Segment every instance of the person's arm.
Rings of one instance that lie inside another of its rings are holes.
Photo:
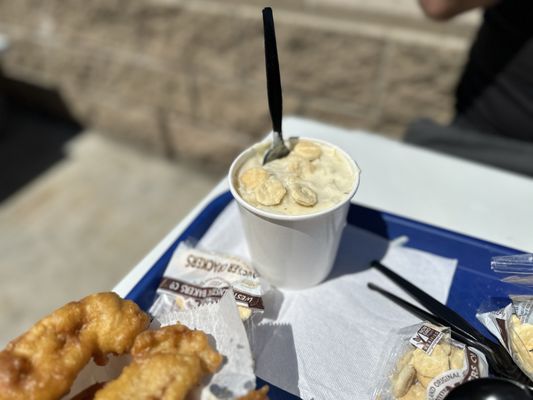
[[[424,12],[429,18],[442,21],[447,20],[457,15],[470,10],[481,7],[484,8],[494,4],[499,0],[419,0],[420,6]]]

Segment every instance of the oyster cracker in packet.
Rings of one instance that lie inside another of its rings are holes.
[[[233,291],[235,300],[242,320],[248,320],[251,316],[260,314],[264,311],[262,296],[264,292],[261,280],[250,265],[238,258],[230,256],[206,251],[194,247],[185,241],[178,245],[164,273],[157,291],[157,298],[148,312],[157,319],[165,314],[186,309],[192,309],[201,305],[218,302],[230,287]]]
[[[469,347],[451,338],[449,328],[438,326],[425,322],[396,331],[388,349],[389,356],[383,359],[384,365],[380,365],[380,372],[385,374],[380,384],[373,394],[373,400],[442,400],[456,386],[467,381],[488,376],[488,366],[484,355],[477,350]]]
[[[511,303],[501,309],[477,314],[478,320],[483,323],[488,330],[496,337],[509,353],[513,359],[525,374],[531,379],[533,378],[533,296],[519,295],[510,295]]]

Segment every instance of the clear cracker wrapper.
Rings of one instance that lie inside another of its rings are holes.
[[[533,254],[516,254],[518,255],[502,256],[498,256],[492,257],[491,262],[491,267],[495,272],[502,273],[530,274],[533,274]]]
[[[165,271],[157,291],[157,297],[149,311],[154,317],[158,318],[166,313],[195,308],[202,305],[219,301],[228,289],[232,289],[237,303],[241,319],[246,320],[252,316],[262,313],[264,309],[262,296],[264,292],[261,279],[255,272],[252,267],[242,260],[236,257],[210,252],[197,248],[186,242],[182,242],[178,246],[171,259]]]
[[[533,287],[533,254],[515,254],[517,255],[499,256],[493,257],[491,260],[491,269],[498,273],[503,274],[502,281],[504,282],[526,286]]]
[[[387,349],[388,355],[384,357],[379,372],[384,375],[380,384],[373,394],[373,400],[443,400],[452,388],[464,382],[488,376],[488,365],[482,353],[451,338],[449,328],[438,326],[425,322],[399,330],[393,333]]]
[[[515,295],[517,296],[510,295],[511,303],[502,309],[477,314],[478,320],[496,337],[509,353],[520,368],[531,379],[533,379],[533,296]]]

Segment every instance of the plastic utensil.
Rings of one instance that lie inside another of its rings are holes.
[[[268,101],[273,129],[273,135],[272,146],[266,153],[263,160],[263,164],[287,156],[290,152],[289,148],[285,145],[282,134],[282,93],[279,64],[277,50],[275,31],[272,9],[268,7],[263,9],[264,42]]]
[[[432,313],[440,317],[446,322],[449,327],[454,326],[475,340],[482,340],[486,338],[476,329],[469,324],[464,318],[454,311],[414,285],[385,266],[377,261],[373,261],[371,265],[385,275],[399,286],[408,292],[408,294],[418,301]]]

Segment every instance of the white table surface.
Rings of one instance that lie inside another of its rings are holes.
[[[296,117],[289,117],[284,120],[284,136],[305,136],[327,140],[345,149],[358,164],[362,171],[359,189],[353,199],[353,203],[392,213],[485,240],[524,251],[533,252],[533,179],[416,147],[404,143],[361,131],[352,131]],[[113,289],[124,297],[206,205],[229,187],[224,179],[153,249]]]

